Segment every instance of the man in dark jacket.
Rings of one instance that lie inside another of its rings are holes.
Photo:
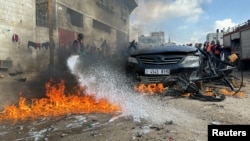
[[[85,55],[84,46],[83,41],[84,37],[82,33],[79,33],[77,38],[78,39],[74,40],[73,45],[71,51],[71,55]]]

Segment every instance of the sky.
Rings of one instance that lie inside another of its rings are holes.
[[[206,35],[209,33],[215,33],[217,29],[221,30],[236,26],[243,23],[247,22],[250,18],[250,0],[138,0],[138,6],[132,12],[130,16],[130,27],[131,40],[138,40],[138,36],[143,35],[147,36],[150,35],[150,32],[161,31],[165,32],[165,37],[166,43],[170,37],[171,42],[174,42],[178,44],[197,43],[202,43],[206,41]]]

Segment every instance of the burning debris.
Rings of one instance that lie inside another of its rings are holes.
[[[161,95],[165,95],[170,89],[167,87],[163,87],[165,86],[161,83],[155,84],[157,83],[147,84],[140,83],[140,84],[134,86],[135,93],[136,92],[137,92],[141,94],[148,95],[157,95],[155,94]],[[240,98],[246,97],[245,96],[245,95],[242,91],[236,92],[231,90],[225,89],[227,88],[222,88],[218,90],[214,88],[210,87],[205,87],[202,94],[205,96],[214,96],[216,92],[226,96],[234,96]],[[191,95],[191,93],[186,93],[184,92],[180,94],[179,93],[173,94],[172,95],[187,97],[190,97]]]
[[[155,84],[141,84],[143,83],[140,84],[136,86],[134,86],[134,90],[140,92],[138,93],[143,93],[143,94],[147,93],[152,94],[161,94],[168,89],[168,87],[164,87],[162,83],[157,84],[153,83]]]
[[[101,99],[97,101],[93,95],[80,95],[80,92],[76,94],[64,94],[65,85],[63,79],[60,83],[56,83],[51,79],[46,85],[46,98],[38,99],[33,99],[29,105],[25,97],[20,97],[20,100],[18,106],[12,105],[6,105],[3,111],[0,115],[0,121],[7,120],[11,120],[16,121],[23,120],[36,119],[44,117],[56,117],[69,114],[93,113],[112,113],[117,112],[121,110],[119,106],[114,104],[109,103],[106,99]]]
[[[221,93],[227,96],[235,96],[240,98],[244,98],[245,96],[245,95],[242,91],[236,92],[228,90],[229,89],[222,88],[221,90],[220,88],[220,93]]]

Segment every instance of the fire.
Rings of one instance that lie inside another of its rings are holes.
[[[245,97],[245,94],[244,93],[240,91],[236,93],[234,91],[230,91],[230,90],[223,88],[225,89],[220,89],[220,93],[221,93],[227,96],[235,96],[241,98]]]
[[[143,83],[140,84],[136,86],[134,86],[134,90],[138,92],[143,94],[147,93],[152,94],[161,94],[166,90],[169,88],[165,87],[164,87],[162,83],[156,84],[141,84]]]
[[[206,87],[204,91],[203,89],[203,95],[208,96],[213,96],[214,95],[214,91],[213,88],[209,87]]]
[[[117,105],[111,104],[105,99],[96,100],[95,96],[89,95],[81,95],[80,92],[76,94],[72,94],[66,95],[64,93],[65,88],[64,81],[54,84],[53,79],[46,84],[46,98],[38,99],[32,99],[29,105],[25,97],[20,97],[19,104],[18,106],[13,105],[9,105],[5,106],[3,111],[0,115],[0,121],[5,120],[12,120],[16,121],[20,120],[35,119],[43,117],[55,117],[64,115],[69,114],[92,113],[112,113],[120,111],[122,109]]]
[[[162,93],[168,90],[168,87],[163,87],[165,86],[161,83],[155,84],[144,84],[142,83],[138,85],[133,86],[135,91],[140,93],[141,94],[152,94],[150,95],[157,94],[164,94]],[[218,92],[226,96],[234,96],[242,98],[246,95],[242,92],[241,91],[236,93],[233,91],[228,90],[228,89],[223,88],[218,91]],[[206,87],[203,91],[203,95],[206,96],[214,96],[215,94],[215,89],[210,87]],[[180,96],[187,97],[191,96],[190,95],[190,93],[184,93]]]

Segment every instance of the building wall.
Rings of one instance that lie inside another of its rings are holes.
[[[113,0],[109,1],[110,3],[101,2],[98,0],[91,0],[93,1],[84,0],[80,2],[78,1],[70,2],[66,0],[58,0],[57,12],[58,18],[58,28],[71,30],[76,33],[80,32],[85,35],[85,45],[87,45],[101,49],[102,43],[106,40],[111,49],[112,53],[116,52],[118,47],[122,46],[124,43],[128,43],[129,29],[129,9],[124,1],[119,0],[117,1]],[[80,13],[83,15],[83,27],[77,27],[70,24],[66,12],[68,8]],[[103,24],[111,29],[108,32],[104,30],[93,27],[93,19],[99,23]],[[120,9],[125,9],[127,14],[125,18],[123,15],[124,11]],[[120,35],[121,33],[125,36]],[[124,42],[124,38],[126,39]]]
[[[1,0],[0,11],[0,33],[1,31],[0,38],[0,59],[2,60],[9,59],[13,60],[13,66],[24,66],[21,64],[28,64],[32,65],[34,62],[34,52],[32,49],[28,49],[27,46],[27,40],[35,40],[35,18],[34,20],[35,15],[34,2],[33,0],[19,0],[14,2],[11,0]],[[12,38],[13,34],[14,34],[18,35],[18,39],[20,39],[16,42],[12,42]]]
[[[157,46],[165,44],[165,33],[161,31],[157,32],[152,32],[151,31],[150,36],[146,36],[142,35],[138,38],[138,43],[140,46],[144,46],[151,47]]]
[[[156,38],[156,42],[159,44],[164,44],[165,42],[165,36],[164,32],[160,31],[158,32],[153,32],[152,31],[151,36]]]
[[[215,41],[216,43],[216,40],[219,40],[220,44],[223,45],[223,33],[208,33],[206,37],[206,41],[210,43],[212,42],[210,41]]]
[[[116,53],[122,49],[129,41],[129,15],[136,5],[137,1],[115,0],[76,0],[72,1],[64,0],[53,0],[54,8],[54,30],[53,35],[56,49],[55,55],[57,55],[60,48],[61,47],[67,47],[62,43],[60,47],[60,32],[64,31],[72,33],[83,33],[85,37],[84,41],[86,45],[100,49],[102,44],[105,40],[110,48],[109,54]],[[40,70],[49,64],[49,49],[43,48],[36,48],[32,46],[27,47],[29,41],[40,44],[49,42],[49,29],[46,27],[41,27],[36,25],[36,2],[43,2],[47,0],[20,0],[16,1],[6,0],[1,0],[0,11],[0,27],[1,31],[0,38],[0,59],[6,59],[8,58],[13,60],[13,68],[21,67],[24,70],[28,70],[32,71],[36,70]],[[70,9],[83,15],[83,26],[79,27],[72,25],[69,21],[69,15],[66,9]],[[94,23],[102,24],[110,28],[108,32],[100,28],[93,27],[93,21],[98,21]],[[19,38],[19,42],[12,42],[12,38],[13,34],[17,34]],[[129,3],[133,2],[133,4]],[[70,40],[72,40],[71,36]]]

